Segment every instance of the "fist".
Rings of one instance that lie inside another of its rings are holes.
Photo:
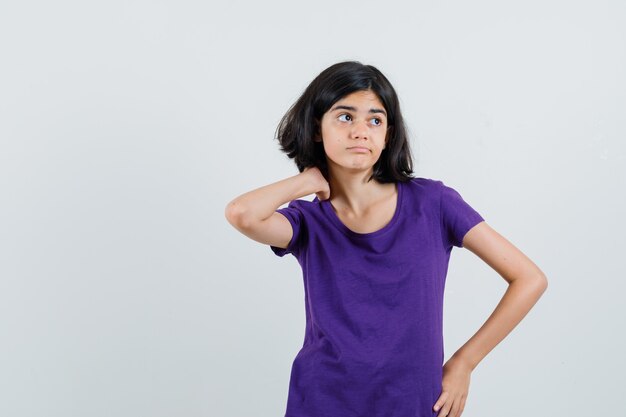
[[[313,191],[316,195],[320,201],[330,198],[330,187],[328,182],[322,173],[316,166],[305,168],[301,174],[308,178],[313,187]]]

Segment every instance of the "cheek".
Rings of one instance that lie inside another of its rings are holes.
[[[339,143],[341,140],[341,134],[340,130],[331,126],[325,126],[327,127],[323,127],[321,132],[324,139],[327,143],[332,144]]]
[[[332,130],[327,126],[322,126],[320,130],[321,132],[322,137],[326,139],[331,138],[333,137]]]

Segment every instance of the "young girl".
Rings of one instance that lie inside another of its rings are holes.
[[[237,230],[254,240],[268,245],[277,256],[292,254],[302,267],[305,295],[306,323],[304,342],[292,364],[285,417],[404,417],[461,416],[466,401],[472,370],[524,317],[548,287],[545,274],[519,250],[496,231],[456,191],[439,180],[412,176],[412,158],[396,92],[385,76],[375,67],[351,61],[334,64],[319,74],[282,119],[276,132],[282,151],[295,160],[299,174],[259,188],[235,198],[226,207],[225,216]],[[479,331],[443,365],[443,295],[452,246],[468,248],[501,275],[510,284],[500,303]],[[299,199],[315,193],[313,201]]]

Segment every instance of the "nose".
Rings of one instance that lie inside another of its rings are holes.
[[[351,132],[353,138],[366,138],[368,137],[369,129],[369,125],[368,125],[366,120],[356,120],[353,124]]]

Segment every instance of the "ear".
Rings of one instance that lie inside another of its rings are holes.
[[[316,119],[315,118],[316,124],[316,132],[313,138],[314,141],[317,142],[322,142],[322,140],[320,132],[320,124],[318,120]]]
[[[316,133],[313,139],[316,142],[322,142],[322,140],[319,134],[320,133]]]

